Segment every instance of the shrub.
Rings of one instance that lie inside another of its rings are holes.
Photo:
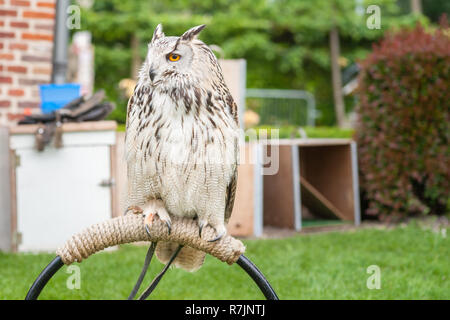
[[[373,52],[361,63],[362,69],[360,81],[360,104],[357,109],[358,117],[356,136],[358,143],[361,178],[361,184],[367,194],[369,207],[366,214],[395,218],[428,213],[443,214],[448,211],[450,164],[450,35],[449,29],[443,26],[434,32],[427,32],[419,25],[414,29],[389,35],[373,48]]]

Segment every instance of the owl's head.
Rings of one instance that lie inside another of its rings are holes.
[[[221,72],[216,58],[208,46],[196,38],[205,25],[199,25],[188,30],[182,35],[178,37],[174,36],[165,36],[163,32],[161,24],[159,24],[154,31],[152,39],[148,46],[148,52],[142,69],[140,73],[140,81],[144,81],[153,86],[165,90],[169,90],[175,88],[194,86],[205,86],[214,82],[212,78],[217,77],[221,77]]]

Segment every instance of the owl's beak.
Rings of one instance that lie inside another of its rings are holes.
[[[149,75],[150,78],[152,82],[153,82],[156,75],[155,69],[151,66],[150,68]]]

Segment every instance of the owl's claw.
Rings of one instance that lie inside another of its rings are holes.
[[[150,230],[149,232],[149,227],[146,223],[145,225],[145,227],[146,233],[147,233],[149,237],[151,237]]]
[[[215,231],[219,234],[214,239],[210,240],[207,241],[209,242],[214,242],[220,240],[226,233],[226,229],[224,226],[220,226],[220,225],[216,227],[212,227],[217,230]],[[209,223],[205,220],[200,220],[198,221],[199,233],[199,238],[202,238],[202,233],[204,226],[208,224]]]
[[[149,214],[145,219],[145,229],[148,235],[150,236],[150,232],[149,225],[151,225],[153,222],[155,214]],[[172,234],[171,233],[171,221],[169,220],[163,220],[160,218],[163,222],[164,221],[168,229],[168,235]]]
[[[171,220],[169,215],[164,206],[164,203],[159,199],[152,199],[154,200],[149,200],[149,202],[144,206],[144,210],[143,213],[145,218],[144,221],[145,224],[150,226],[152,225],[156,215],[160,218],[159,219],[165,223],[167,227],[169,236],[171,233]],[[146,231],[149,232],[149,229]]]
[[[223,231],[215,238],[207,241],[209,242],[213,242],[218,241],[222,238],[223,238],[223,237],[226,233],[227,232]]]
[[[125,215],[129,212],[133,213],[134,214],[142,214],[143,212],[143,208],[142,210],[139,206],[131,205],[129,206],[125,209],[123,216],[124,215]]]
[[[168,229],[168,235],[172,234],[171,233],[171,222],[169,221],[165,221],[166,225]]]
[[[202,233],[203,227],[204,227],[206,223],[204,221],[200,221],[198,222],[199,232],[199,238],[202,238]]]

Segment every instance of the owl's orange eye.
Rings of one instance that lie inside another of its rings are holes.
[[[171,53],[170,55],[169,53],[168,59],[173,62],[179,61],[178,60],[182,57],[181,56],[177,54]]]

